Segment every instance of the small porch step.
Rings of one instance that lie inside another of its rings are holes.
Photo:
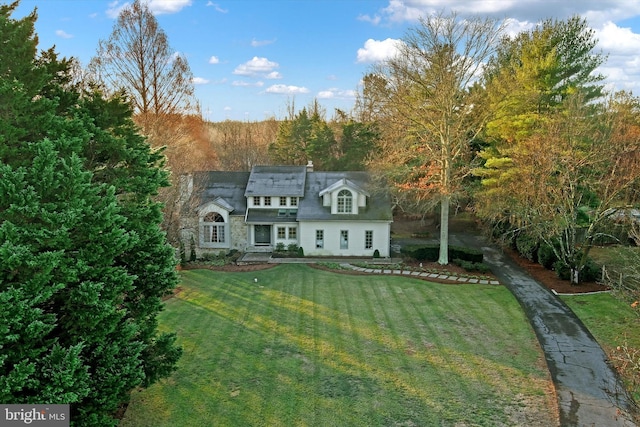
[[[261,245],[259,246],[248,246],[245,251],[245,252],[250,253],[269,253],[273,252],[273,246],[267,245]]]

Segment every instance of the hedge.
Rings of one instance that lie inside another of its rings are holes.
[[[439,245],[435,244],[429,245],[414,245],[406,246],[401,249],[401,254],[419,261],[429,261],[434,262],[439,259]],[[482,251],[476,249],[454,246],[448,246],[448,255],[449,259],[458,259],[475,263],[483,263],[483,255]]]

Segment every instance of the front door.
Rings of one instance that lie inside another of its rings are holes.
[[[255,237],[255,245],[271,245],[271,225],[254,225]]]

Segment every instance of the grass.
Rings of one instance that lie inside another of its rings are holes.
[[[565,302],[582,321],[603,348],[622,376],[628,388],[631,392],[636,402],[640,402],[640,333],[640,318],[636,309],[609,294],[595,294],[593,295],[575,295],[562,297]]]
[[[535,336],[517,302],[504,287],[492,285],[442,285],[404,277],[348,275],[314,269],[304,265],[288,264],[253,273],[228,273],[197,270],[182,272],[182,291],[168,302],[160,320],[160,327],[177,331],[184,351],[178,370],[168,379],[134,394],[121,426],[419,426],[446,425],[475,426],[554,425],[557,410],[544,360]]]

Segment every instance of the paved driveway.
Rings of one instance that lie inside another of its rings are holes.
[[[480,237],[468,234],[450,235],[450,244],[481,248],[485,255],[485,260],[499,280],[508,287],[524,309],[537,336],[544,353],[555,386],[559,404],[561,426],[579,426],[610,427],[619,426],[632,427],[636,426],[631,415],[636,409],[631,398],[625,390],[620,379],[615,371],[609,364],[605,353],[584,325],[566,305],[555,295],[536,281],[507,256]]]

